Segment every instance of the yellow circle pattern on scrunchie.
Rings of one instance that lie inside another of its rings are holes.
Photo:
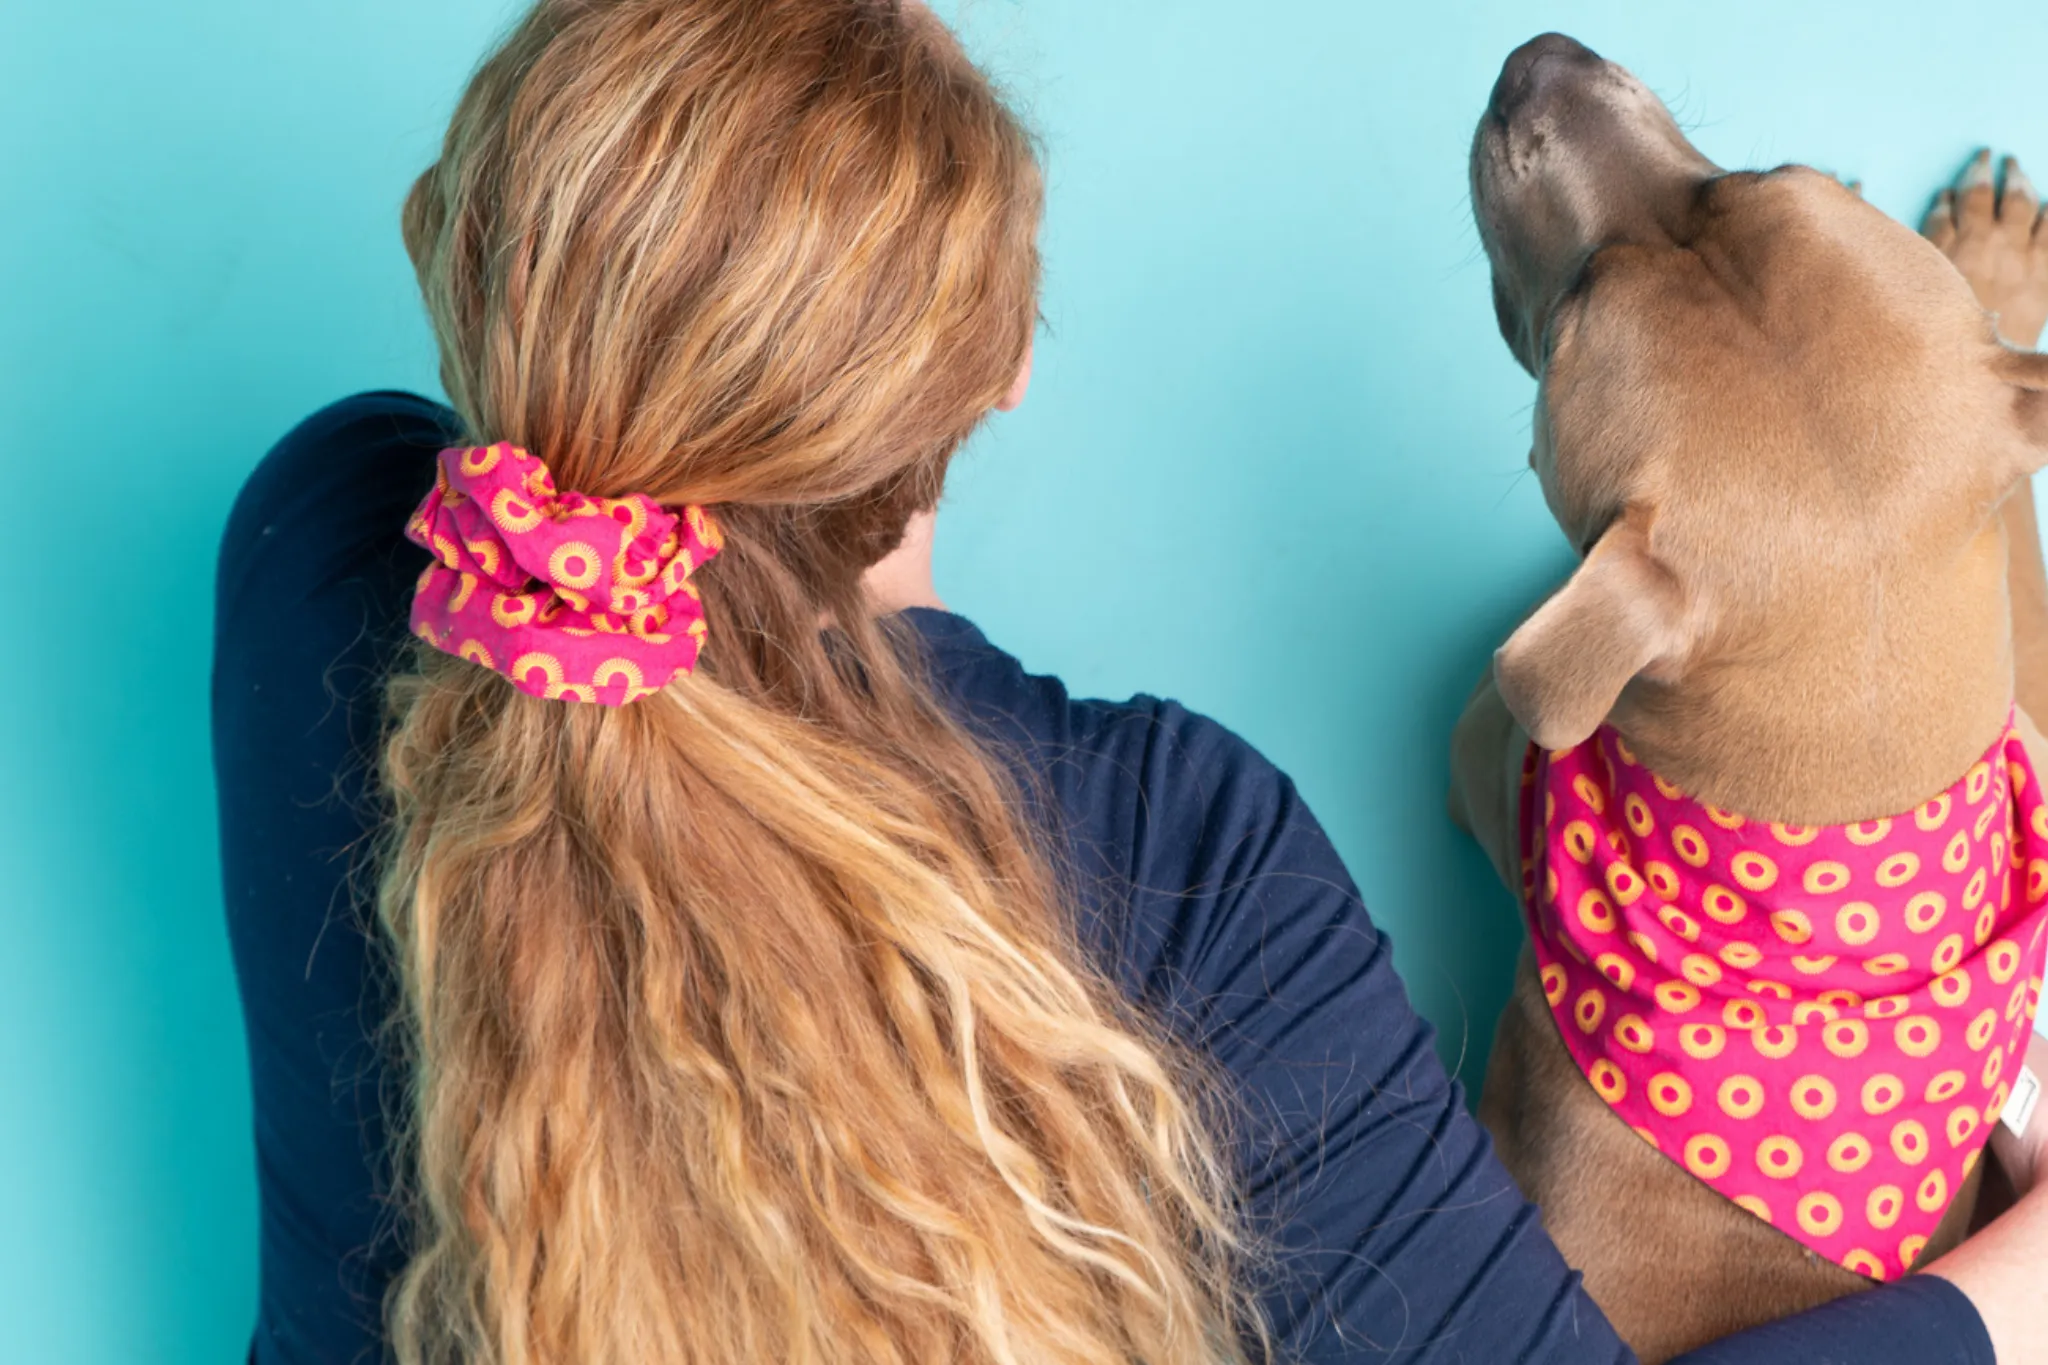
[[[640,494],[604,499],[559,490],[543,462],[510,443],[442,451],[434,488],[406,524],[407,537],[436,555],[416,587],[411,616],[412,632],[443,651],[501,673],[523,692],[543,699],[621,706],[654,694],[696,666],[708,635],[706,614],[693,574],[720,552],[724,541],[714,517],[697,505],[671,511]]]

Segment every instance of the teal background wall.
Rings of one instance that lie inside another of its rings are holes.
[[[941,589],[1029,662],[1093,691],[1171,693],[1230,722],[1294,773],[1348,857],[1450,1059],[1475,1066],[1505,990],[1517,935],[1511,904],[1442,814],[1445,744],[1457,707],[1495,640],[1568,560],[1523,466],[1530,385],[1499,345],[1466,202],[1464,151],[1497,64],[1515,43],[1548,26],[1568,30],[1642,74],[1725,165],[1804,160],[1862,177],[1879,206],[1909,216],[1980,140],[2019,150],[2048,172],[2048,11],[2013,4],[1743,0],[1686,8],[1630,0],[1417,5],[1325,0],[1262,8],[1221,0],[963,0],[951,8],[1048,141],[1051,178],[1046,332],[1031,403],[992,426],[961,470],[941,523]],[[270,442],[310,408],[366,386],[433,386],[433,361],[394,229],[399,196],[430,155],[465,72],[513,11],[503,0],[0,0],[0,431],[9,617],[0,704],[13,720],[0,767],[0,1362],[221,1362],[239,1359],[255,1294],[253,1187],[240,1028],[218,906],[206,723],[210,577],[216,538],[237,485]]]

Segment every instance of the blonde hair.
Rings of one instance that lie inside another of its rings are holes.
[[[699,576],[711,629],[700,671],[625,709],[536,700],[488,670],[422,648],[392,686],[383,778],[394,807],[379,905],[404,985],[414,1252],[386,1309],[406,1365],[640,1365],[644,1362],[1192,1363],[1234,1359],[1251,1314],[1239,1285],[1239,1231],[1202,1070],[1086,963],[1069,898],[1011,776],[934,698],[908,629],[871,616],[858,580],[938,494],[949,458],[1018,373],[1035,327],[1040,180],[1030,140],[935,18],[888,0],[552,0],[535,9],[478,72],[405,212],[406,237],[442,347],[444,382],[474,440],[511,440],[546,459],[562,488],[713,506],[726,552]]]

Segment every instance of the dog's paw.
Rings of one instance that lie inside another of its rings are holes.
[[[1986,149],[1973,158],[1954,186],[1939,193],[1921,231],[1952,260],[1971,285],[1983,306],[1998,316],[2001,336],[2017,346],[2035,347],[2048,320],[2048,219],[2035,189],[2015,159],[2007,157],[2002,164],[2002,186],[1994,178],[1991,152]]]

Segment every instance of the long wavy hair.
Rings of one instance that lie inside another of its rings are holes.
[[[911,633],[872,614],[859,580],[939,493],[949,458],[1020,372],[1035,327],[1041,181],[1030,139],[935,17],[897,0],[545,0],[481,67],[404,212],[405,236],[441,346],[444,383],[473,441],[513,441],[543,457],[564,489],[709,505],[726,533],[726,551],[699,576],[711,632],[698,672],[625,709],[536,700],[486,669],[421,648],[391,685],[383,780],[392,803],[379,905],[402,981],[412,1255],[386,1306],[392,1341],[406,1365],[639,1365],[654,1362],[1192,1365],[1239,1358],[1250,1321],[1214,1086],[1085,959],[1070,898],[1015,778],[933,698]]]

